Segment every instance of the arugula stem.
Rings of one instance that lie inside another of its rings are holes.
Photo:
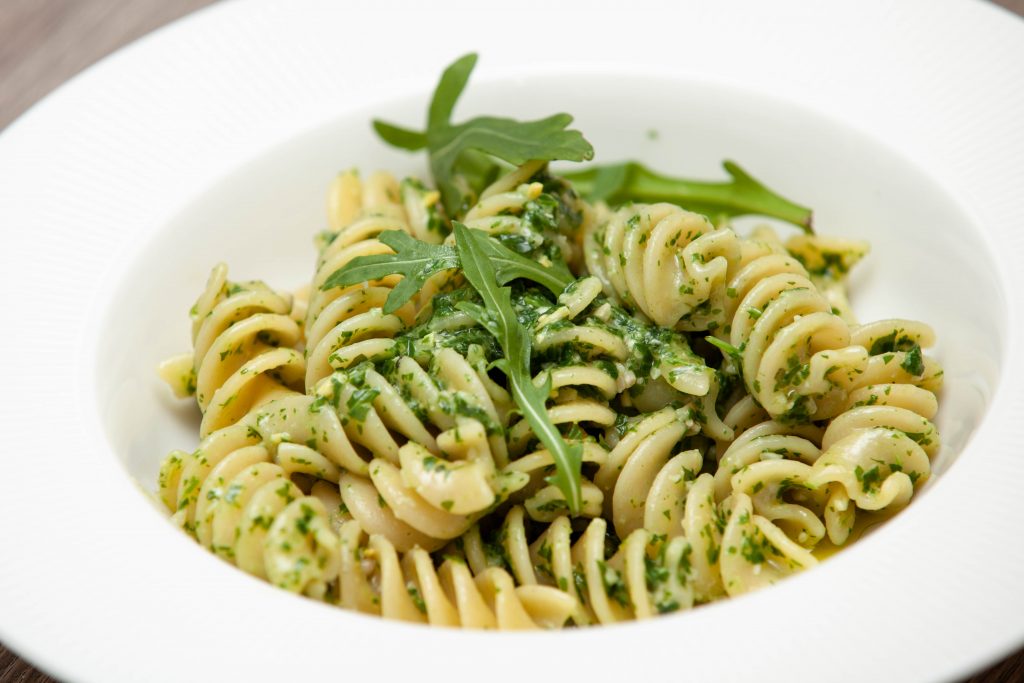
[[[734,162],[726,161],[723,166],[733,179],[725,182],[710,182],[671,177],[657,173],[635,162],[597,167],[562,174],[582,195],[593,201],[604,200],[612,205],[634,202],[669,202],[712,217],[720,216],[761,215],[776,218],[798,226],[806,232],[812,232],[812,211],[775,193],[748,174]]]
[[[499,286],[498,277],[490,258],[488,245],[492,242],[484,233],[471,230],[461,223],[454,222],[456,246],[465,277],[483,299],[486,308],[467,302],[460,303],[459,309],[469,314],[498,340],[505,357],[495,365],[507,375],[513,398],[520,412],[552,456],[557,473],[548,480],[563,493],[571,515],[578,514],[582,505],[581,482],[582,448],[579,444],[568,445],[547,414],[546,403],[550,389],[550,380],[542,387],[534,386],[530,372],[532,339],[530,331],[520,322],[512,305],[510,288]]]
[[[570,515],[578,515],[582,506],[581,478],[582,450],[579,444],[568,445],[561,434],[549,418],[545,403],[534,400],[537,390],[528,374],[512,373],[509,377],[513,397],[518,407],[538,438],[553,457],[557,474],[547,480],[560,490],[565,498]],[[545,399],[550,386],[550,379],[543,389],[543,395]]]

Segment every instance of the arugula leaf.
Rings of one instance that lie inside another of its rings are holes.
[[[459,260],[455,250],[450,246],[430,244],[417,240],[404,232],[395,230],[381,232],[378,239],[396,253],[356,257],[329,276],[322,286],[322,290],[359,284],[397,274],[404,276],[390,293],[383,308],[385,314],[393,313],[413,297],[433,274],[459,267]]]
[[[432,128],[440,128],[449,124],[455,105],[467,85],[470,76],[476,64],[478,57],[477,53],[469,53],[459,58],[444,70],[433,95],[431,103],[429,107],[427,123],[428,130]]]
[[[486,308],[469,302],[460,302],[457,307],[471,316],[498,340],[505,357],[494,364],[507,375],[513,397],[521,413],[555,460],[556,474],[547,480],[562,492],[572,514],[578,514],[581,507],[581,476],[582,448],[580,444],[567,444],[547,414],[546,403],[550,390],[550,380],[542,388],[534,385],[530,373],[531,339],[530,332],[518,319],[512,304],[510,287],[500,287],[489,257],[489,240],[484,233],[471,230],[461,223],[455,222],[456,247],[466,278],[482,297]]]
[[[593,167],[563,174],[588,201],[603,200],[612,205],[630,202],[669,202],[712,217],[729,217],[745,215],[760,215],[772,217],[794,224],[806,232],[813,234],[811,209],[785,199],[755,179],[734,162],[726,160],[722,165],[732,180],[725,182],[711,182],[669,177],[657,173],[635,162]]]
[[[445,206],[453,215],[462,202],[462,194],[454,182],[460,156],[467,150],[479,150],[515,165],[519,165],[531,160],[561,160],[580,161],[592,158],[594,150],[578,131],[565,130],[573,118],[567,114],[557,114],[541,120],[521,122],[506,118],[490,117],[477,117],[463,124],[428,130],[427,134],[432,174],[437,185],[441,190]]]
[[[476,242],[492,264],[498,284],[503,285],[520,278],[530,280],[544,287],[556,296],[562,294],[565,289],[575,279],[562,261],[556,261],[549,267],[518,254],[496,240],[488,237],[484,231],[472,230],[471,232],[481,237]]]
[[[449,215],[456,216],[463,207],[463,189],[457,178],[480,181],[493,175],[494,162],[481,157],[481,153],[518,165],[530,160],[557,160],[580,161],[593,158],[593,149],[578,130],[566,130],[573,118],[567,114],[558,114],[539,120],[522,122],[502,117],[478,117],[454,126],[450,120],[456,103],[464,90],[478,57],[472,53],[459,58],[444,71],[434,93],[428,112],[426,132],[416,132],[375,119],[372,125],[383,140],[394,146],[409,150],[428,149],[431,170],[435,184],[441,192],[443,204]]]
[[[380,233],[378,239],[396,253],[356,257],[330,275],[320,289],[324,290],[354,285],[398,274],[404,277],[390,293],[383,308],[385,314],[393,313],[413,297],[433,275],[443,271],[460,267],[459,255],[455,248],[445,245],[435,245],[420,241],[401,231],[391,230]],[[492,264],[498,284],[503,285],[520,278],[536,282],[558,297],[574,279],[564,262],[557,261],[548,267],[518,254],[481,231],[473,230],[482,238],[477,242]]]
[[[373,120],[373,126],[378,135],[390,145],[410,151],[417,151],[426,147],[427,141],[424,133],[403,128],[378,120]]]

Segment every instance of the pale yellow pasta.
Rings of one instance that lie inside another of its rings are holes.
[[[728,521],[723,534],[720,565],[723,586],[729,596],[735,596],[773,583],[791,574],[814,566],[818,562],[811,553],[788,537],[770,521],[754,512],[752,502],[745,494],[737,493],[726,502]]]
[[[679,327],[686,330],[703,330],[723,324],[727,275],[740,260],[740,244],[734,232],[727,228],[717,228],[704,216],[686,211],[674,205],[663,204],[636,204],[611,212],[599,210],[584,233],[584,253],[588,271],[601,280],[608,295],[629,305],[663,327]]]
[[[521,502],[530,518],[540,522],[549,522],[564,513],[567,508],[563,494],[557,487],[546,482],[544,474],[554,466],[554,459],[545,448],[514,459],[503,469],[508,474],[519,473],[528,476],[528,482],[510,497],[512,501]],[[605,495],[592,481],[585,479],[581,482],[582,507],[579,515],[587,517],[597,517],[602,515]],[[604,448],[593,442],[583,442],[582,462],[588,465],[601,466],[605,463],[608,455]]]
[[[570,267],[577,267],[581,258],[576,241],[570,236],[556,230],[541,230],[529,220],[527,214],[531,202],[539,199],[544,192],[543,184],[532,179],[546,168],[544,162],[530,161],[495,181],[481,193],[478,202],[467,211],[463,221],[467,226],[494,235],[513,235],[534,246],[539,246],[546,241],[554,245]],[[574,204],[580,203],[576,210],[583,210],[583,204],[574,195],[566,199]],[[551,265],[550,259],[543,255],[538,259],[544,265]]]
[[[326,512],[319,498],[304,495],[288,476],[289,469],[280,465],[246,424],[237,424],[214,433],[203,442],[194,454],[174,453],[163,462],[160,475],[161,496],[170,509],[175,510],[174,521],[195,535],[198,541],[226,560],[246,571],[288,590],[322,599],[338,575],[338,539],[330,527]]]
[[[303,342],[301,328],[290,315],[292,304],[291,297],[277,293],[261,282],[228,282],[226,265],[218,264],[212,271],[204,291],[191,311],[193,350],[191,354],[172,358],[161,366],[160,374],[180,396],[194,393],[203,417],[200,435],[205,436],[216,430],[235,423],[259,405],[301,389],[299,379],[305,370],[305,359],[294,349]]]
[[[797,257],[813,273],[812,280],[828,301],[833,311],[851,325],[856,322],[848,297],[845,284],[845,274],[869,252],[869,245],[861,240],[852,240],[828,236],[795,235],[785,242],[787,251]]]
[[[451,555],[438,566],[426,551],[418,546],[402,552],[382,536],[365,532],[357,521],[347,521],[340,528],[342,551],[339,605],[406,621],[475,628],[527,629],[560,627],[576,608],[576,600],[562,591],[538,585],[519,585],[504,569],[485,566],[476,571],[463,559]]]
[[[740,288],[733,287],[739,301],[730,326],[729,339],[732,345],[742,350],[742,374],[749,392],[772,417],[786,416],[795,419],[825,419],[834,415],[847,390],[867,366],[867,352],[863,347],[851,345],[849,325],[832,311],[826,300],[804,273],[794,271],[794,263],[771,254],[760,258],[744,267],[750,269],[769,259],[772,267],[764,268],[756,282],[752,283],[740,299]]]
[[[289,297],[260,282],[230,283],[224,265],[216,266],[192,313],[193,352],[168,360],[159,370],[178,396],[195,393],[202,416],[198,449],[168,454],[160,469],[159,494],[177,524],[217,556],[281,588],[342,608],[420,624],[485,629],[543,629],[616,623],[684,610],[765,587],[808,568],[908,502],[929,476],[941,443],[935,423],[943,370],[924,350],[936,342],[931,327],[904,319],[859,323],[847,295],[846,274],[869,250],[864,242],[807,234],[783,240],[765,225],[742,237],[729,225],[670,204],[589,205],[540,161],[529,161],[482,188],[457,179],[470,203],[447,216],[437,193],[415,180],[347,172],[335,178],[312,284]],[[521,379],[535,394],[530,414],[510,378],[509,360],[467,271],[455,267],[454,219],[555,274],[556,286],[527,278],[498,279],[525,334],[513,342],[530,349]],[[398,231],[437,248],[444,268],[423,258],[418,290],[391,313],[383,313],[401,275],[337,286],[333,275],[359,258],[390,255],[386,231]],[[542,415],[578,457],[579,506],[572,510],[559,480],[558,450],[534,431]]]
[[[398,277],[390,277],[378,282],[322,289],[328,277],[354,258],[391,252],[376,237],[385,230],[400,230],[422,240],[439,242],[443,236],[438,225],[437,208],[438,194],[411,180],[399,184],[390,174],[376,173],[363,183],[356,172],[350,171],[337,176],[329,200],[330,230],[322,234],[323,246],[319,256],[306,318],[306,332],[309,361],[305,380],[307,391],[331,372],[332,367],[345,368],[357,357],[371,358],[386,353],[391,347],[390,338],[411,323],[414,312],[411,304],[390,315],[382,312],[385,300]]]
[[[690,546],[683,537],[676,537],[669,542],[640,528],[628,536],[609,559],[606,553],[606,522],[601,518],[593,519],[576,542],[572,544],[569,520],[564,516],[556,517],[531,545],[527,543],[522,509],[514,506],[508,514],[502,529],[505,540],[502,549],[508,557],[515,579],[523,586],[551,586],[573,599],[572,621],[577,624],[610,623],[626,619],[651,617],[667,607],[684,608],[693,605],[692,589],[688,583]],[[467,563],[477,571],[487,567],[487,560],[480,547],[479,536],[471,534],[463,546]],[[653,565],[663,570],[653,582],[649,580]]]
[[[687,431],[695,431],[698,427],[690,412],[685,409],[674,410],[666,408],[661,411],[649,415],[630,427],[628,432],[614,447],[597,473],[595,480],[599,487],[606,492],[606,513],[610,513],[616,532],[623,537],[631,531],[641,526],[650,487],[657,472],[668,461],[674,447]],[[700,471],[699,466],[691,472]]]

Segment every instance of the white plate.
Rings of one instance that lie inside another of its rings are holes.
[[[290,680],[299,675],[423,680],[620,677],[707,680],[942,680],[964,675],[1024,641],[1024,593],[1018,581],[1024,560],[1024,461],[1018,451],[1024,400],[1019,314],[1024,306],[1024,24],[981,2],[637,3],[629,11],[604,3],[523,2],[489,10],[474,2],[376,2],[372,8],[313,1],[227,3],[199,13],[127,48],[61,88],[0,135],[0,274],[5,292],[3,442],[0,473],[0,639],[60,678],[85,681]],[[422,170],[422,160],[388,150],[373,138],[366,122],[376,113],[416,125],[441,67],[470,48],[483,54],[459,115],[484,111],[534,116],[569,110],[605,160],[632,155],[668,171],[714,175],[720,158],[734,157],[770,185],[815,207],[820,231],[871,239],[875,250],[856,280],[855,306],[862,317],[913,316],[935,324],[948,377],[939,424],[946,441],[935,479],[896,521],[813,571],[753,595],[638,624],[543,634],[467,633],[402,625],[337,610],[278,591],[219,561],[170,527],[144,495],[166,450],[195,444],[191,411],[172,402],[151,371],[161,356],[187,348],[187,311],[212,263],[224,258],[240,278],[259,277],[285,288],[308,278],[327,184],[335,171],[352,166]]]

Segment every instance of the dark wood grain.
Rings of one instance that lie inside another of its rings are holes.
[[[215,0],[0,0],[0,130],[5,127],[33,104],[63,82],[107,54],[164,24],[209,4]],[[55,680],[36,669],[0,644],[0,683],[51,683]],[[968,679],[964,683],[1013,683],[1024,681],[1024,647],[1002,661]],[[997,0],[997,4],[1024,16],[1024,0]]]
[[[214,0],[0,0],[0,129],[5,127],[32,104],[86,67],[120,47],[171,21],[209,4]]]

